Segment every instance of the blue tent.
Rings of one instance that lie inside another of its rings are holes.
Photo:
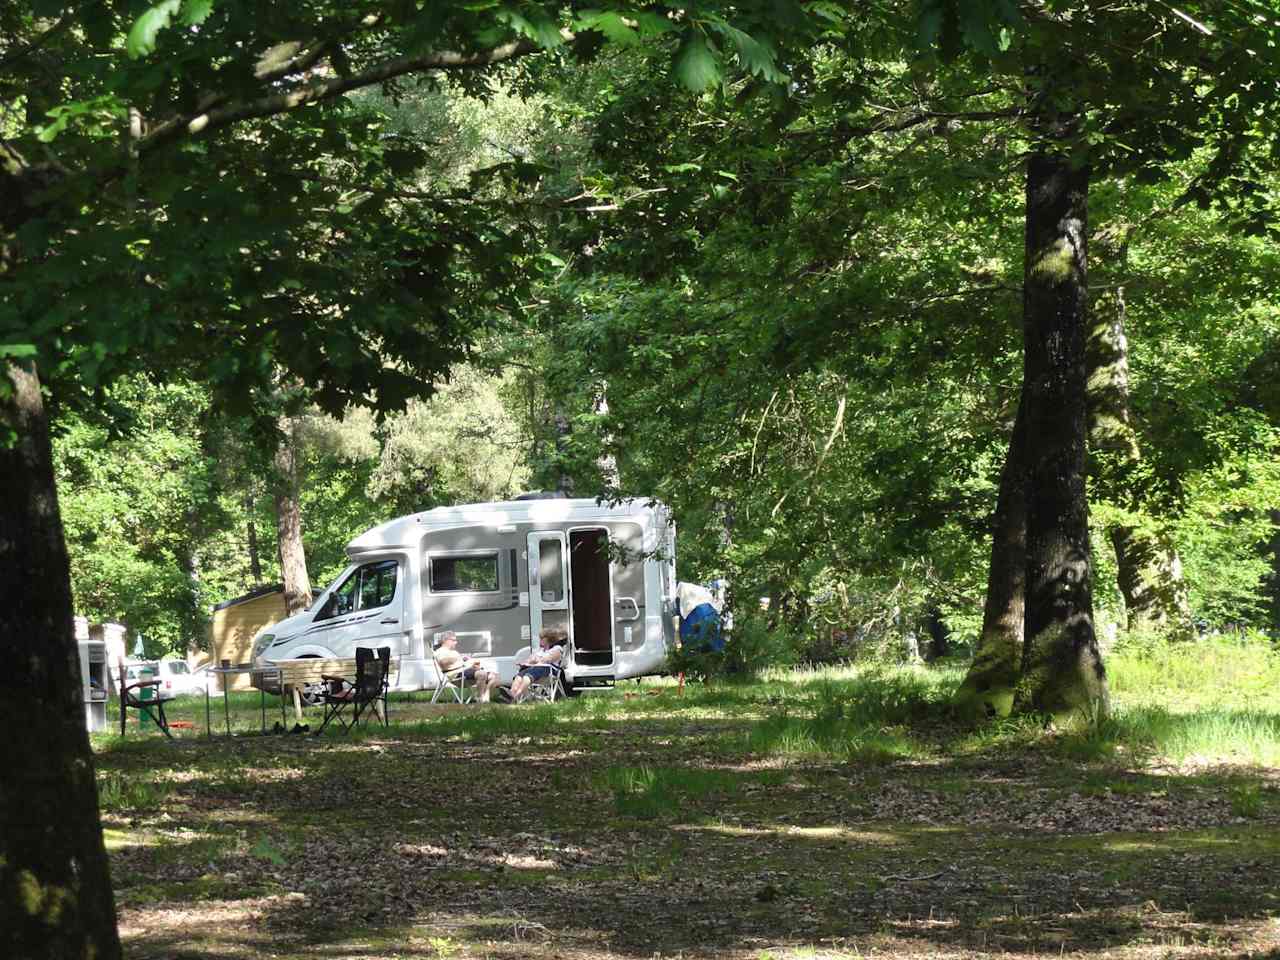
[[[715,605],[713,596],[706,588],[693,584],[681,583],[677,589],[679,606],[681,614],[679,631],[682,645],[691,652],[717,652],[723,650],[725,643],[721,628],[721,617]]]

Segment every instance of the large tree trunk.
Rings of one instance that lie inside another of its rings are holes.
[[[0,410],[0,428],[17,434],[12,447],[0,440],[0,570],[0,676],[0,728],[4,733],[0,759],[4,773],[0,794],[0,957],[58,959],[75,957],[116,960],[120,954],[113,897],[98,811],[94,765],[86,730],[75,639],[69,569],[56,496],[47,423],[35,370],[10,363],[3,371],[14,394]]]
[[[1129,390],[1125,293],[1122,285],[1103,291],[1094,304],[1087,346],[1089,438],[1091,453],[1091,475],[1098,483],[1103,498],[1115,503],[1140,521],[1142,497],[1136,486],[1142,454],[1132,419]],[[1116,553],[1119,586],[1125,602],[1129,630],[1143,631],[1161,630],[1188,639],[1193,633],[1188,593],[1179,555],[1166,534],[1152,522],[1113,522],[1106,528]],[[1121,274],[1126,266],[1128,230],[1101,232],[1096,239]]]
[[[1023,649],[1026,558],[1026,456],[1025,403],[1021,398],[1002,473],[993,523],[993,537],[982,631],[972,664],[956,698],[957,707],[963,715],[976,719],[1007,716],[1012,709],[1015,689],[1021,672]]]
[[[1093,715],[1108,708],[1106,680],[1093,626],[1090,547],[1085,486],[1086,452],[1086,298],[1088,169],[1043,145],[1027,161],[1023,321],[1024,331],[1024,394],[1028,469],[1026,606],[1023,663],[1014,707],[1064,717],[1075,714]],[[1057,117],[1046,123],[1044,132],[1065,147],[1072,131],[1069,118]]]
[[[275,490],[274,495],[280,563],[287,613],[291,616],[308,608],[313,600],[303,545],[296,456],[296,445],[292,421],[282,421],[283,437],[275,453]]]

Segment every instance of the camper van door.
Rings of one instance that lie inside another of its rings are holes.
[[[353,657],[356,646],[374,648],[390,645],[394,656],[403,653],[400,647],[401,627],[406,589],[405,560],[392,558],[372,561],[357,566],[330,591],[306,636],[308,642],[326,648],[339,657]]]
[[[529,534],[527,540],[529,587],[530,626],[532,633],[532,643],[535,648],[538,634],[543,625],[568,627],[568,590],[566,536],[562,531],[542,531]]]

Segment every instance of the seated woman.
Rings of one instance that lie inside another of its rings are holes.
[[[463,679],[474,684],[478,693],[478,703],[488,703],[493,689],[497,686],[500,680],[498,673],[485,670],[481,663],[474,658],[460,653],[456,650],[458,641],[455,631],[446,631],[442,636],[439,645],[434,654],[435,659],[441,671],[448,675],[460,674]]]
[[[527,692],[534,681],[543,679],[551,674],[551,664],[559,664],[562,659],[567,633],[563,628],[553,627],[545,627],[539,633],[539,650],[519,664],[520,668],[510,687],[510,694],[513,702],[519,702]]]

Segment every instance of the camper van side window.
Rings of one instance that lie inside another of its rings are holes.
[[[360,609],[370,609],[388,606],[394,598],[399,564],[394,560],[388,560],[366,566],[361,568]]]
[[[498,553],[488,555],[450,556],[432,556],[430,560],[430,589],[432,593],[457,592],[496,592],[499,588]]]
[[[325,605],[315,619],[321,620],[344,615],[356,610],[375,609],[389,605],[395,596],[399,565],[397,560],[386,560],[362,566],[356,570],[340,585],[332,591]]]
[[[323,619],[336,616],[341,616],[351,612],[355,609],[355,604],[361,571],[357,570],[332,592],[324,608],[316,619]]]
[[[539,572],[543,602],[560,603],[564,598],[562,546],[559,540],[542,540],[539,544]]]

